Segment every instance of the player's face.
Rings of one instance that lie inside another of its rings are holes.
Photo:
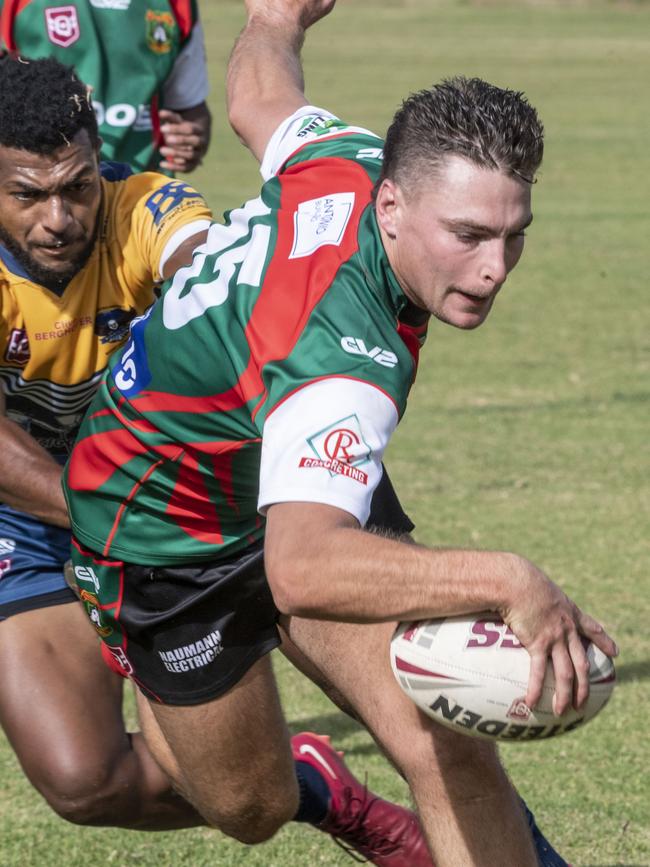
[[[64,286],[85,264],[93,248],[101,196],[98,157],[85,130],[81,130],[68,145],[65,145],[49,156],[23,150],[0,146],[0,240],[35,281],[49,287]]]
[[[496,296],[523,252],[525,227],[531,223],[530,184],[498,171],[481,168],[462,158],[453,156],[446,159],[435,176],[428,179],[415,191],[407,194],[396,184],[385,180],[377,196],[377,215],[384,243],[391,266],[407,297],[417,306],[428,311],[441,320],[463,329],[476,328],[486,319]]]

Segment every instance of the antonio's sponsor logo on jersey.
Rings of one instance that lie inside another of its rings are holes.
[[[340,245],[351,215],[355,199],[355,192],[344,192],[332,194],[302,202],[294,213],[294,240],[289,258],[294,259],[308,256],[324,245]]]
[[[80,29],[77,15],[77,11],[74,5],[60,6],[45,8],[45,16],[48,38],[53,44],[66,48],[75,43],[80,38]]]
[[[165,54],[170,52],[172,47],[172,37],[175,26],[175,21],[173,15],[167,12],[158,12],[148,9],[145,16],[147,44],[151,51],[157,54]]]
[[[122,308],[107,308],[99,310],[95,318],[94,331],[100,338],[102,343],[108,343],[119,342],[125,337],[128,332],[129,325],[137,312],[131,307],[126,310]]]
[[[331,476],[341,475],[366,485],[368,481],[368,474],[357,468],[371,459],[371,450],[364,439],[358,417],[354,414],[337,421],[306,440],[317,457],[300,457],[299,468],[322,468],[328,470]]]
[[[194,669],[203,667],[213,662],[223,649],[220,630],[215,630],[193,643],[166,651],[158,651],[159,656],[168,672],[183,673]]]
[[[344,350],[349,353],[368,357],[380,365],[391,368],[398,364],[398,357],[392,352],[376,346],[368,350],[364,341],[360,338],[346,337],[341,337],[341,345]]]
[[[12,563],[11,559],[2,559],[0,562],[0,580],[10,571]]]
[[[26,365],[30,358],[30,351],[28,337],[25,329],[12,329],[7,345],[5,356],[6,361],[22,365]]]

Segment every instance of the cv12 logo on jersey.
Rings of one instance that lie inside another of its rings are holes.
[[[45,9],[45,15],[48,37],[51,42],[56,45],[61,47],[66,48],[75,43],[80,38],[80,30],[76,7],[72,5],[50,7]]]
[[[398,358],[396,354],[388,350],[383,349],[378,346],[368,349],[363,339],[351,337],[341,337],[341,346],[347,353],[365,356],[371,359],[381,366],[392,368],[398,364]]]
[[[307,442],[314,453],[313,457],[300,457],[299,468],[308,469],[327,469],[332,477],[339,475],[351,479],[364,485],[368,484],[368,474],[358,467],[367,463],[371,460],[371,450],[363,435],[358,417],[354,414],[338,421],[308,438]]]

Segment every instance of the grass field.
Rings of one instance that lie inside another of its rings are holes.
[[[304,58],[309,98],[355,122],[382,132],[401,97],[444,76],[460,72],[525,90],[545,121],[548,150],[534,195],[535,224],[529,231],[527,252],[484,329],[464,334],[434,323],[407,415],[391,445],[387,462],[405,505],[418,525],[417,538],[426,543],[511,548],[532,557],[611,630],[620,644],[619,685],[609,708],[589,727],[557,741],[503,749],[504,761],[546,832],[575,867],[650,866],[650,755],[644,721],[650,705],[650,569],[648,457],[650,342],[648,287],[650,141],[650,4],[642,2],[449,2],[430,0],[341,1],[339,8],[310,35]],[[115,867],[276,867],[351,864],[335,845],[312,830],[290,826],[264,847],[245,848],[205,829],[157,835],[74,828],[57,819],[27,785],[7,744],[0,739],[0,867],[80,867],[91,864]],[[193,178],[217,211],[239,204],[257,189],[256,165],[225,125],[222,96],[225,61],[243,16],[239,2],[203,2],[212,80],[216,139],[209,160]],[[357,772],[367,771],[372,787],[406,803],[407,789],[372,748],[370,739],[279,659],[278,670],[291,727],[330,732]]]

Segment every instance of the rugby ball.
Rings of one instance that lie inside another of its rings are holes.
[[[612,693],[616,678],[613,662],[592,643],[588,644],[590,692],[588,700],[578,712],[571,707],[557,718],[553,713],[554,676],[549,662],[544,682],[542,697],[534,709],[527,708],[525,701],[530,663],[530,655],[496,613],[484,612],[479,614],[450,617],[399,625],[392,640],[390,650],[393,672],[400,686],[422,711],[438,722],[458,732],[484,739],[517,742],[546,739],[570,732],[592,719],[606,704]]]

